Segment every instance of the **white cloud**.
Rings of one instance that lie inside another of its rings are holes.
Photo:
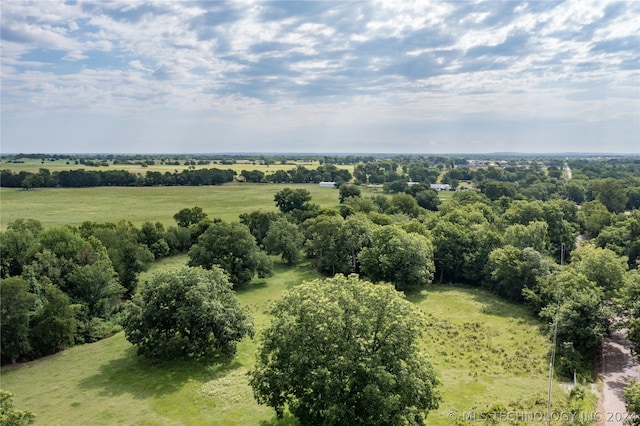
[[[199,128],[221,118],[231,135],[236,124],[244,134],[255,128],[255,135],[287,132],[274,128],[317,129],[321,126],[337,126],[330,134],[347,139],[363,129],[359,123],[391,129],[377,132],[384,136],[408,122],[427,133],[445,138],[420,120],[432,120],[431,125],[460,122],[488,135],[471,117],[481,116],[496,123],[548,120],[596,123],[624,121],[623,129],[639,127],[638,74],[640,55],[634,42],[640,30],[638,3],[574,2],[418,2],[394,1],[360,2],[246,2],[240,3],[140,2],[2,2],[2,125],[11,128],[15,117],[43,117],[63,111],[80,115],[87,113],[117,117],[155,117],[157,111],[172,111],[168,115]]]

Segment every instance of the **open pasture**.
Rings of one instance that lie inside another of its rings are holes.
[[[231,183],[226,185],[191,187],[187,186],[145,187],[46,188],[29,191],[13,188],[0,188],[0,229],[5,229],[9,222],[22,218],[32,218],[41,221],[44,226],[68,225],[79,225],[84,221],[107,222],[117,222],[124,219],[131,221],[134,225],[139,226],[145,221],[160,222],[166,225],[174,225],[173,215],[183,208],[200,207],[212,218],[217,217],[227,221],[238,220],[238,215],[260,209],[277,211],[274,201],[274,195],[285,187],[306,188],[311,194],[313,203],[329,208],[339,206],[338,190],[331,188],[322,188],[314,184],[255,184]]]

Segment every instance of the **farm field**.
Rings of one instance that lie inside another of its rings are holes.
[[[145,425],[259,425],[280,425],[297,424],[289,415],[279,422],[270,408],[258,405],[253,399],[245,374],[253,364],[258,340],[246,339],[239,344],[237,354],[229,363],[203,362],[184,362],[153,363],[135,355],[135,348],[128,343],[122,333],[92,344],[75,347],[53,356],[16,367],[4,367],[2,373],[2,388],[15,393],[15,405],[36,412],[38,425],[124,424]],[[409,299],[428,315],[430,324],[423,338],[424,349],[429,354],[442,382],[443,400],[439,410],[429,413],[428,425],[451,425],[453,418],[473,411],[514,410],[542,413],[546,407],[548,341],[539,329],[539,323],[521,307],[505,302],[482,290],[455,286],[435,285]],[[275,276],[265,280],[259,280],[237,293],[241,303],[251,314],[258,332],[270,323],[264,311],[288,289],[317,275],[304,263],[290,268],[276,262]],[[160,269],[180,266],[186,262],[186,255],[158,261],[141,279]],[[557,401],[563,399],[566,393],[557,384],[553,391]]]
[[[32,218],[41,221],[45,227],[60,225],[79,225],[84,221],[107,222],[117,222],[125,218],[138,227],[145,221],[160,222],[166,225],[175,225],[173,215],[183,208],[200,207],[211,217],[217,217],[227,221],[237,221],[240,214],[260,209],[277,211],[273,198],[276,193],[286,187],[305,188],[311,193],[312,202],[331,209],[338,206],[338,190],[331,188],[321,188],[315,184],[257,184],[229,183],[221,186],[111,187],[77,188],[44,188],[30,191],[14,188],[0,188],[0,229],[6,229],[8,223],[19,218]]]
[[[43,162],[37,159],[25,159],[20,163],[12,163],[4,161],[0,162],[0,169],[10,170],[15,173],[22,171],[36,173],[42,168],[48,169],[50,172],[82,169],[89,170],[125,170],[132,173],[145,174],[147,171],[170,172],[186,170],[190,167],[184,164],[184,160],[180,161],[180,165],[165,164],[161,164],[157,161],[154,165],[143,166],[139,164],[114,164],[110,161],[108,166],[89,166],[62,159],[51,161],[47,160]],[[308,169],[315,169],[320,165],[319,161],[313,160],[300,160],[298,161],[288,161],[283,164],[279,163],[268,165],[246,161],[238,161],[233,164],[224,164],[212,162],[206,165],[194,165],[195,169],[214,168],[226,170],[230,169],[234,171],[239,175],[242,170],[259,170],[266,174],[272,173],[278,170],[290,170],[299,166],[303,166]],[[346,169],[353,173],[354,165],[335,165],[341,169]]]

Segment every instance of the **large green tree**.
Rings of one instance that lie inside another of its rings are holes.
[[[481,202],[472,202],[468,204],[450,203],[441,204],[440,217],[435,220],[431,230],[433,237],[435,263],[440,280],[459,281],[465,281],[478,284],[483,277],[484,269],[491,251],[501,245],[501,238],[494,223],[496,219],[494,211],[487,205]]]
[[[592,183],[591,187],[596,199],[604,204],[610,212],[617,213],[624,212],[628,199],[625,189],[621,182],[619,180],[611,178],[606,179],[598,180]]]
[[[0,233],[0,273],[0,278],[5,278],[9,276],[17,276],[22,274],[24,266],[30,262],[30,259],[35,253],[39,235],[43,229],[42,225],[39,221],[32,219],[19,219],[9,223],[6,231]]]
[[[544,319],[548,321],[551,327],[557,320],[557,354],[560,360],[556,365],[558,371],[566,377],[572,377],[574,370],[581,371],[589,375],[591,370],[588,366],[593,357],[598,344],[606,334],[611,320],[611,314],[608,309],[603,303],[605,299],[603,290],[581,273],[567,269],[560,273],[550,276],[545,280],[541,280],[538,296],[541,300],[543,306],[539,314]]]
[[[187,228],[192,225],[197,223],[207,218],[207,214],[203,210],[201,207],[196,206],[192,208],[186,208],[182,209],[177,213],[173,217],[177,224],[181,227]]]
[[[291,265],[299,261],[301,257],[301,252],[303,244],[305,240],[304,235],[301,233],[296,225],[291,223],[284,218],[272,222],[266,235],[263,241],[266,250],[268,254],[282,255],[282,260]]]
[[[578,249],[573,252],[572,262],[570,266],[572,269],[584,275],[591,281],[595,282],[605,292],[605,296],[610,297],[614,295],[618,289],[622,286],[625,273],[627,270],[627,258],[619,256],[611,250],[597,247],[589,243],[584,243]]]
[[[30,311],[35,308],[36,296],[28,292],[28,283],[18,277],[12,277],[0,280],[0,357],[3,363],[7,361],[15,363],[19,357],[28,353],[31,349],[29,342],[29,327]]]
[[[397,290],[411,290],[430,284],[433,280],[435,268],[433,257],[433,244],[427,237],[414,233],[407,233],[402,227],[390,225],[373,230],[371,246],[363,248],[359,256],[360,263],[362,272],[374,281],[384,281],[393,283]]]
[[[123,322],[126,338],[138,348],[138,354],[155,359],[171,359],[185,357],[197,358],[218,355],[228,356],[235,353],[237,342],[247,335],[254,335],[250,319],[241,308],[225,273],[219,268],[214,266],[211,270],[187,267],[156,273],[127,306]]]
[[[53,354],[73,345],[76,331],[76,323],[73,309],[66,294],[52,284],[47,284],[44,289],[45,300],[41,308],[37,310],[32,319],[30,325],[30,342],[33,354],[38,357]]]
[[[288,188],[284,188],[284,189],[276,193],[273,200],[282,213],[288,213],[297,210],[307,210],[312,197],[309,191],[303,188],[294,189]]]
[[[612,215],[603,203],[597,200],[582,203],[582,205],[579,214],[579,220],[582,229],[588,233],[589,237],[593,238],[597,237],[602,228],[609,225],[612,220]]]
[[[198,243],[191,247],[188,253],[189,259],[188,266],[201,266],[209,270],[216,264],[227,272],[234,287],[237,288],[250,282],[256,273],[259,277],[269,276],[272,272],[271,263],[266,254],[259,249],[254,238],[245,225],[237,222],[226,222],[216,219],[210,226],[198,239]]]
[[[273,317],[271,325],[264,332],[255,367],[250,373],[250,383],[258,402],[271,406],[280,417],[286,406],[304,425],[388,425],[392,424],[423,425],[429,410],[437,408],[440,400],[436,375],[428,360],[420,351],[419,339],[424,325],[423,317],[417,309],[390,286],[367,283],[354,276],[337,275],[333,278],[305,283],[289,291],[271,310]]]
[[[489,280],[489,284],[494,291],[514,301],[523,301],[523,289],[528,288],[533,288],[536,286],[538,279],[545,278],[550,273],[553,262],[547,259],[540,253],[530,247],[522,249],[509,245],[495,249],[490,253],[488,262],[486,266],[486,270]]]
[[[308,220],[303,224],[307,239],[306,248],[307,256],[313,259],[314,264],[317,269],[324,274],[333,275],[337,273],[349,271],[350,265],[348,254],[345,250],[345,243],[342,228],[344,221],[343,217],[332,215],[321,215]]]
[[[248,213],[244,213],[239,216],[241,223],[247,226],[254,237],[258,245],[262,245],[266,235],[272,222],[277,220],[281,215],[275,212],[264,212],[259,210]]]

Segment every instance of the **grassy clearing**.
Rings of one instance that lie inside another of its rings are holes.
[[[45,425],[118,424],[149,425],[292,425],[297,423],[290,417],[277,421],[272,410],[255,403],[245,375],[254,363],[258,341],[246,339],[239,344],[237,355],[229,362],[181,362],[153,363],[136,356],[134,349],[120,333],[103,341],[73,348],[56,355],[17,367],[3,368],[1,387],[14,393],[16,406],[32,410],[38,415],[37,424]],[[444,399],[439,410],[430,414],[428,425],[451,425],[451,412],[459,413],[503,407],[524,411],[540,410],[540,403],[546,404],[546,357],[549,344],[540,329],[540,324],[521,307],[505,302],[482,290],[456,286],[433,286],[428,290],[408,298],[427,314],[429,324],[422,342],[440,376]],[[237,293],[241,303],[253,316],[256,329],[261,330],[269,324],[267,308],[287,290],[303,281],[318,277],[305,263],[291,268],[277,262],[274,276],[254,283]],[[186,255],[157,262],[141,279],[147,279],[153,271],[184,265]],[[563,399],[565,392],[556,386],[554,393],[556,399]]]
[[[332,208],[338,206],[338,190],[331,188],[322,188],[314,184],[253,184],[232,183],[219,186],[181,187],[115,187],[39,189],[32,191],[10,188],[0,188],[0,229],[5,229],[8,223],[19,218],[32,218],[41,221],[45,227],[68,224],[79,225],[84,221],[107,222],[117,222],[125,218],[138,227],[145,221],[160,222],[166,226],[175,224],[172,216],[181,209],[187,207],[199,206],[212,217],[218,217],[227,221],[238,220],[238,215],[260,209],[277,211],[273,199],[276,193],[286,187],[305,188],[311,192],[312,202],[324,207]]]

